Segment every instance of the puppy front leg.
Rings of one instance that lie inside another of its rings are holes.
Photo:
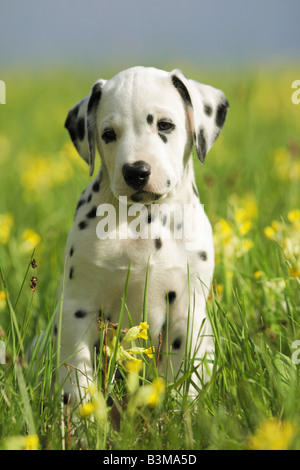
[[[64,392],[64,399],[67,403],[71,394],[71,402],[80,401],[86,397],[87,393],[87,389],[93,380],[93,347],[96,340],[97,332],[96,322],[94,317],[86,314],[84,310],[77,310],[75,313],[63,312],[61,332],[61,337],[60,348],[56,348],[60,355],[59,359],[60,365],[58,375],[59,383],[62,387]]]

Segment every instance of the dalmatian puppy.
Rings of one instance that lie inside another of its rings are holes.
[[[153,344],[156,348],[161,337],[162,345],[160,365],[163,374],[165,367],[165,352],[171,350],[172,371],[176,373],[180,369],[186,350],[190,352],[194,369],[193,381],[199,385],[208,380],[214,354],[214,344],[211,326],[206,315],[206,304],[214,269],[214,252],[211,226],[199,200],[194,178],[192,151],[194,145],[199,159],[203,164],[206,155],[222,129],[229,104],[222,91],[186,78],[180,70],[169,72],[147,67],[134,67],[121,72],[109,80],[99,79],[93,86],[90,93],[69,111],[65,125],[79,154],[88,163],[90,176],[93,176],[97,149],[101,159],[100,170],[81,195],[77,207],[74,224],[68,237],[66,249],[66,269],[62,292],[62,317],[58,311],[53,334],[58,332],[59,317],[61,320],[61,343],[60,358],[70,366],[60,368],[59,375],[66,398],[71,394],[75,399],[84,396],[89,382],[93,380],[94,347],[100,336],[97,319],[101,317],[110,322],[118,322],[128,270],[130,266],[126,305],[135,326],[142,321],[146,276],[148,289],[147,318]],[[125,313],[123,327],[129,326]]]

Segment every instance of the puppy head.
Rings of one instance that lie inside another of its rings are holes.
[[[65,125],[80,156],[89,163],[90,177],[94,170],[96,146],[109,176],[111,190],[115,197],[126,196],[130,202],[150,203],[163,198],[176,189],[182,178],[184,168],[194,144],[199,159],[203,164],[205,156],[220,132],[225,120],[228,103],[222,91],[186,78],[179,70],[168,72],[146,67],[135,67],[121,72],[109,81],[100,79],[93,86],[90,94],[70,110]]]

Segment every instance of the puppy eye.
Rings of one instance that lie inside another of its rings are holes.
[[[105,129],[101,136],[104,141],[107,144],[116,141],[116,135],[113,129]]]
[[[162,132],[169,133],[173,131],[175,127],[175,126],[171,121],[161,120],[160,120],[157,125],[159,131]]]

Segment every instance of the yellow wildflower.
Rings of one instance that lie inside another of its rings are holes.
[[[96,407],[95,403],[91,402],[87,402],[82,404],[81,403],[79,410],[80,415],[82,418],[86,418],[88,417],[95,412]]]
[[[252,248],[253,248],[254,244],[252,240],[248,239],[244,239],[242,242],[242,244],[243,252],[247,252],[248,251]]]
[[[298,181],[300,178],[300,164],[299,159],[294,159],[291,154],[289,150],[285,148],[278,148],[275,152],[274,157],[275,163],[274,167],[278,175],[281,180],[285,180]]]
[[[25,155],[23,159],[23,169],[21,177],[21,183],[27,193],[29,192],[39,194],[52,188],[56,185],[64,182],[73,176],[73,168],[69,159],[65,158],[64,154],[60,153],[55,159],[51,155],[39,156],[40,155],[34,157]]]
[[[87,390],[90,395],[90,396],[94,396],[95,395],[97,391],[97,387],[95,383],[92,383],[89,385]]]
[[[232,234],[232,229],[228,222],[224,219],[220,219],[215,226],[215,231],[217,235],[219,235],[222,240],[226,243],[227,240],[228,242]]]
[[[234,212],[234,218],[237,225],[238,230],[241,235],[245,235],[252,227],[252,221],[257,218],[257,204],[252,194],[248,194],[241,198],[234,194],[230,198],[229,205],[233,206]]]
[[[123,339],[124,342],[131,342],[137,339],[137,338],[148,339],[147,332],[147,328],[148,330],[149,326],[146,322],[142,322],[137,326],[130,328],[126,334]]]
[[[131,360],[133,359],[129,360],[125,363],[125,366],[128,371],[128,372],[136,374],[141,370],[142,366],[142,361],[140,360]]]
[[[252,227],[253,224],[252,223],[250,220],[247,220],[240,224],[238,228],[239,232],[241,235],[245,235],[249,232]]]
[[[81,404],[79,408],[79,413],[82,418],[87,418],[92,415],[93,415],[100,421],[104,424],[107,419],[107,408],[105,399],[102,393],[98,389],[94,383],[88,386],[87,392],[92,396],[91,400]]]
[[[247,214],[247,218],[251,220],[256,219],[258,210],[257,208],[257,204],[253,197],[251,196],[249,196],[247,200],[245,202],[245,209]]]
[[[33,434],[25,436],[15,436],[8,438],[6,442],[6,446],[5,446],[7,450],[38,450],[39,446],[39,439],[37,435]]]
[[[126,383],[128,391],[128,392],[132,394],[138,389],[139,385],[139,378],[138,373],[142,368],[142,361],[140,360],[130,360],[126,362],[125,366],[128,371],[127,383]]]
[[[141,322],[139,325],[139,327],[141,330],[148,329],[149,327],[148,323],[146,322]]]
[[[163,379],[161,378],[155,378],[152,383],[147,390],[148,393],[145,396],[145,404],[146,404],[151,408],[155,408],[161,401],[165,392],[165,383]]]
[[[143,406],[145,405],[151,408],[154,408],[160,404],[164,396],[165,390],[165,381],[161,378],[155,378],[151,384],[141,387],[138,391],[136,396],[135,405],[139,406]]]
[[[263,271],[259,270],[258,270],[254,272],[254,277],[257,279],[261,278],[263,275]]]
[[[288,220],[292,223],[300,221],[300,211],[299,209],[295,209],[288,212]]]
[[[277,233],[281,231],[283,227],[282,228],[282,223],[281,225],[278,221],[274,220],[276,221],[272,221],[271,226],[273,230]]]
[[[155,348],[154,347],[150,347],[146,349],[144,349],[143,353],[147,355],[149,358],[153,358],[154,352],[155,352]]]
[[[243,207],[238,207],[235,211],[234,215],[237,223],[242,223],[246,221],[252,220],[257,218],[257,205],[255,201],[251,199],[247,200],[249,201],[245,201]]]
[[[216,290],[217,294],[222,295],[223,291],[223,285],[221,284],[217,284],[216,286]]]
[[[39,445],[39,439],[37,435],[29,435],[25,437],[24,444],[24,449],[27,450],[37,450]]]
[[[1,310],[5,307],[6,303],[6,296],[4,291],[0,291],[0,310]]]
[[[7,244],[13,224],[13,218],[11,214],[0,214],[0,243]]]
[[[291,266],[293,267],[289,267],[288,271],[290,276],[293,277],[300,277],[300,269],[299,267]]]
[[[146,349],[141,347],[133,347],[129,349],[128,348],[127,351],[129,354],[145,354],[149,357],[152,358],[155,351],[155,349],[154,347],[150,347]]]
[[[148,338],[147,334],[147,330],[146,329],[142,329],[144,330],[141,330],[139,334],[136,336],[139,338],[147,340]]]
[[[262,424],[258,430],[249,440],[249,447],[254,450],[288,450],[290,446],[291,442],[293,438],[296,433],[296,429],[295,425],[289,422],[283,422],[277,419],[269,419]]]
[[[36,232],[31,229],[27,229],[23,232],[22,237],[23,242],[21,245],[21,251],[24,252],[28,252],[33,251],[33,249],[37,247],[37,245],[41,242],[41,238]]]
[[[267,238],[272,239],[274,238],[275,232],[274,228],[273,228],[269,226],[264,228],[264,233]]]

